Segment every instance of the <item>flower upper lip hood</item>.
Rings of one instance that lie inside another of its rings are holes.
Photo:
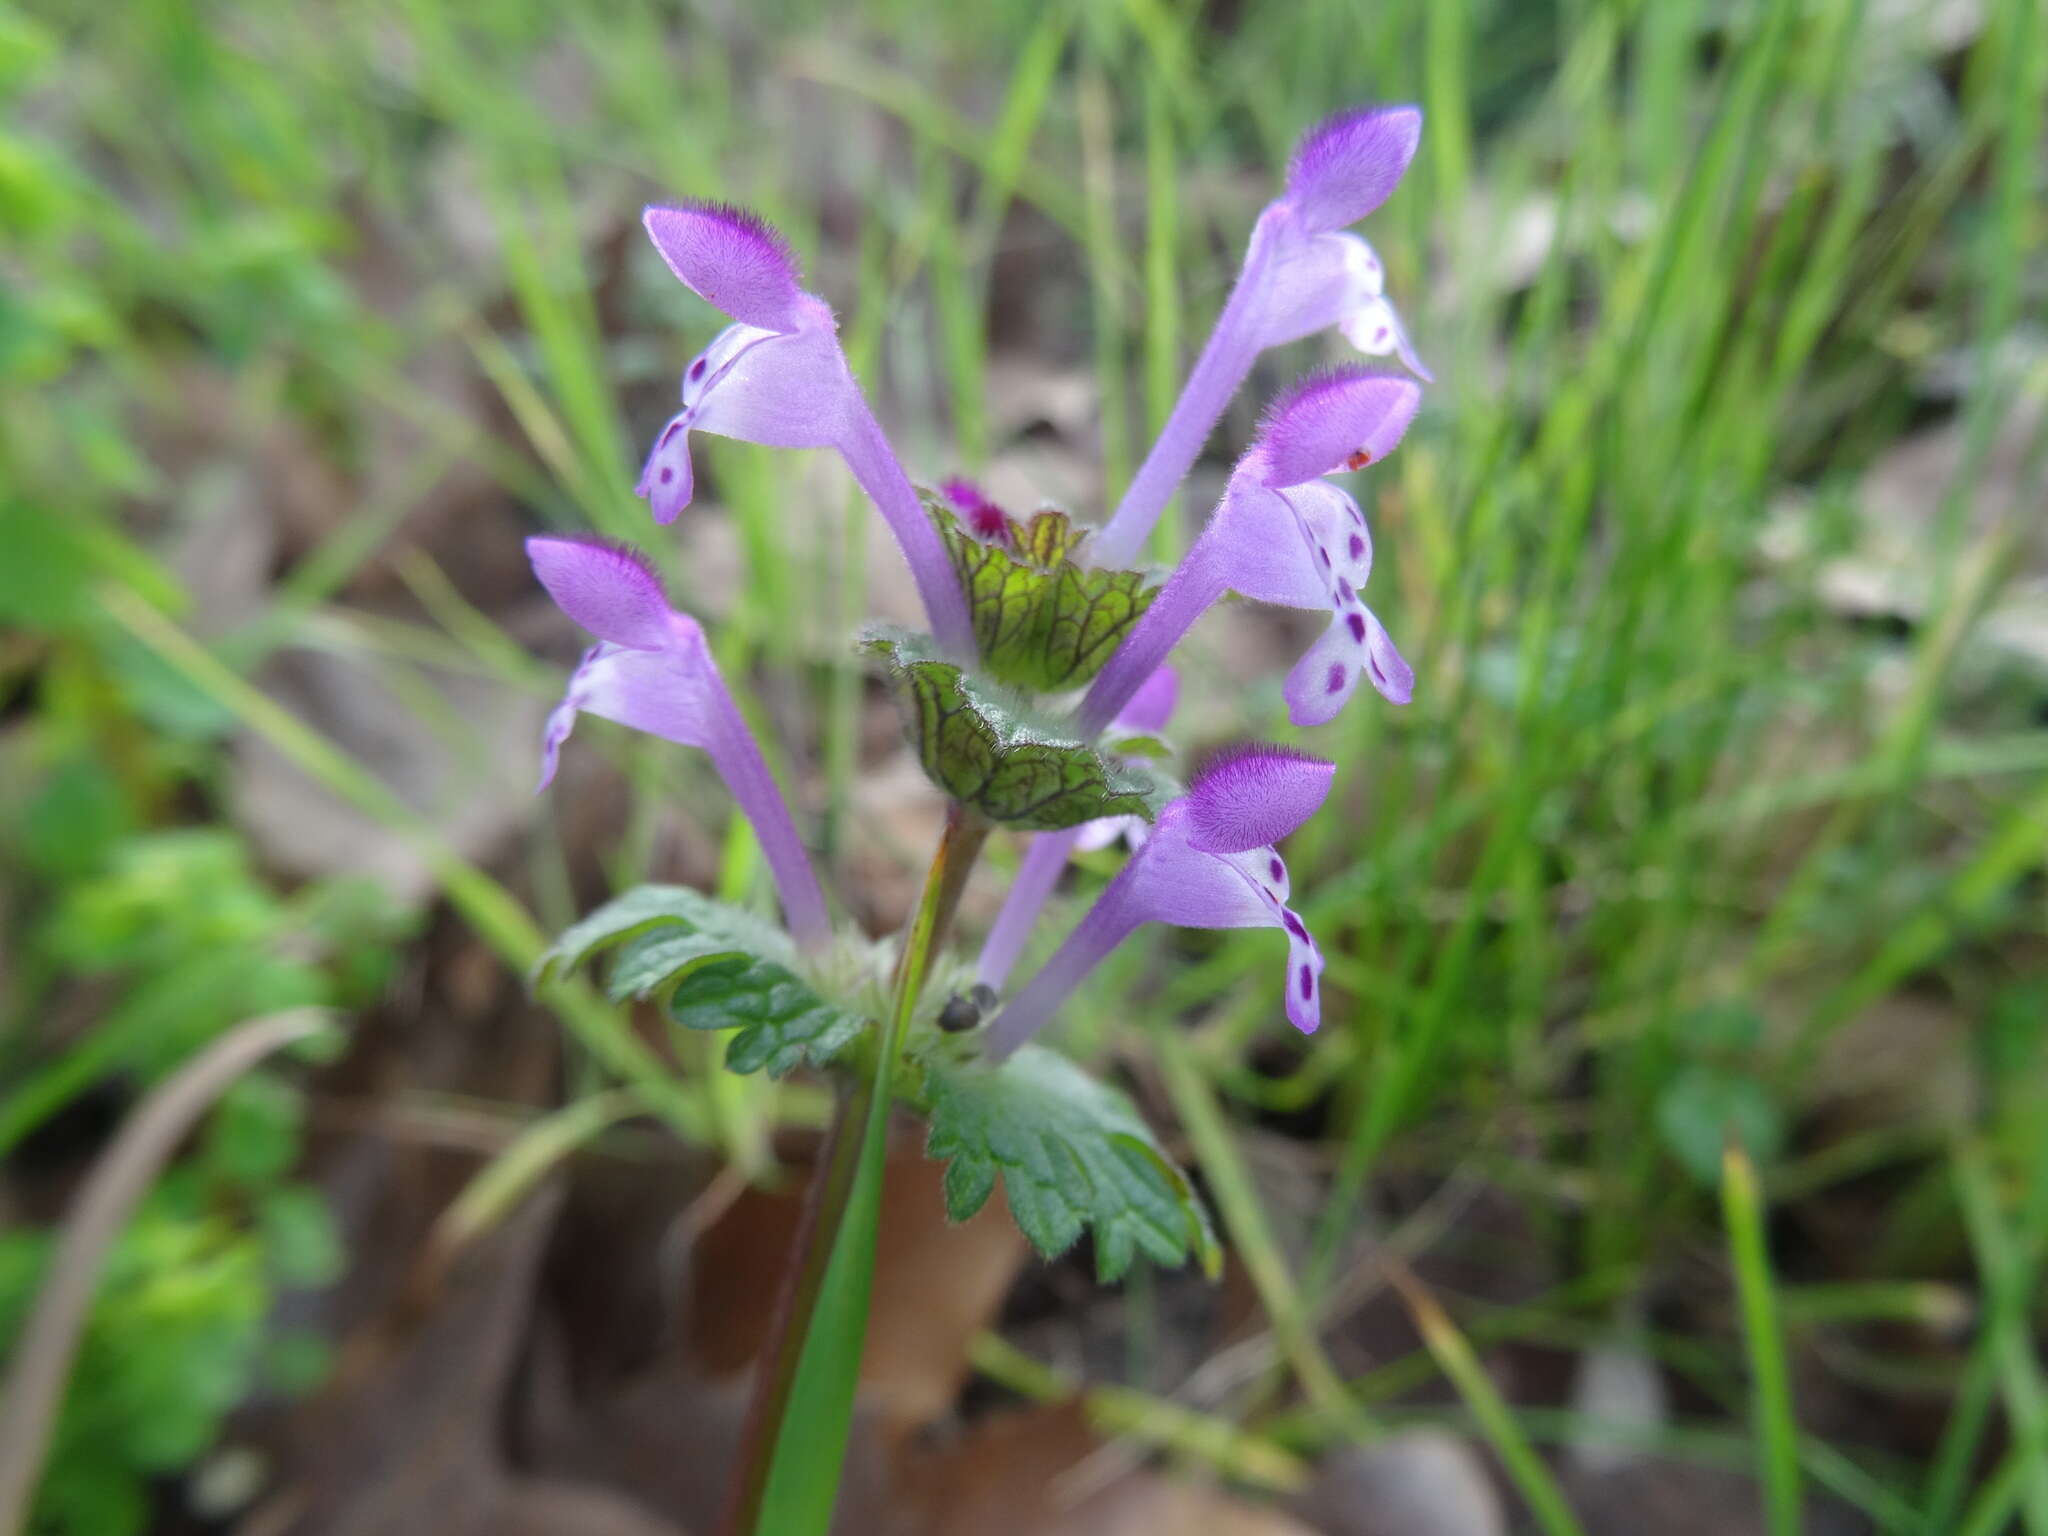
[[[1274,403],[1255,442],[1239,461],[1214,514],[1148,611],[1098,675],[1079,712],[1079,728],[1092,733],[1108,723],[1210,605],[1230,589],[1264,602],[1333,612],[1331,629],[1287,679],[1291,718],[1298,724],[1321,724],[1334,716],[1364,675],[1391,701],[1408,702],[1413,675],[1360,595],[1372,558],[1369,532],[1355,502],[1323,477],[1385,457],[1398,444],[1419,407],[1420,389],[1411,379],[1362,367],[1312,376]]]
[[[1347,109],[1326,119],[1302,137],[1290,161],[1284,202],[1311,232],[1325,232],[1344,228],[1370,215],[1393,193],[1418,148],[1422,124],[1422,110],[1412,105]]]
[[[1097,563],[1114,565],[1134,559],[1168,500],[1193,465],[1209,433],[1262,351],[1334,327],[1370,356],[1394,355],[1424,380],[1429,378],[1384,290],[1384,267],[1368,243],[1345,230],[1382,204],[1402,179],[1419,143],[1423,114],[1413,105],[1354,109],[1330,118],[1304,136],[1292,158],[1284,191],[1257,219],[1237,282],[1163,430],[1094,546]]]
[[[1322,955],[1301,917],[1290,908],[1288,872],[1273,842],[1295,829],[1322,805],[1332,782],[1334,763],[1279,748],[1253,745],[1217,755],[1191,783],[1187,792],[1163,808],[1149,835],[1046,964],[993,1021],[987,1040],[989,1056],[1001,1061],[1040,1029],[1093,967],[1142,923],[1155,921],[1200,928],[1274,927],[1286,933],[1289,959],[1284,984],[1288,1018],[1306,1034],[1320,1024]]]
[[[974,652],[967,607],[940,539],[847,365],[830,305],[802,288],[796,259],[777,232],[757,217],[726,205],[707,203],[645,208],[642,223],[666,265],[688,288],[735,320],[683,371],[680,410],[661,430],[636,488],[661,523],[672,521],[695,495],[688,435],[698,430],[774,447],[837,450],[887,523],[906,557],[941,648],[965,660]]]

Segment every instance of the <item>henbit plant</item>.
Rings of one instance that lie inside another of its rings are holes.
[[[1217,1245],[1200,1200],[1122,1095],[1034,1040],[1088,973],[1141,924],[1278,929],[1284,938],[1283,1013],[1304,1034],[1320,1023],[1323,955],[1289,898],[1288,871],[1276,845],[1322,806],[1338,766],[1294,749],[1248,743],[1216,754],[1181,786],[1163,765],[1176,681],[1166,661],[1183,634],[1225,592],[1333,615],[1285,683],[1296,725],[1333,720],[1363,678],[1396,704],[1411,697],[1414,675],[1362,598],[1372,547],[1363,512],[1330,477],[1375,463],[1397,447],[1421,400],[1410,375],[1351,366],[1311,377],[1274,401],[1202,534],[1170,574],[1127,567],[1260,350],[1335,326],[1367,353],[1394,354],[1424,378],[1367,244],[1345,230],[1391,194],[1417,149],[1420,111],[1401,107],[1346,112],[1310,132],[1294,155],[1284,193],[1260,216],[1237,284],[1156,446],[1109,525],[1097,534],[1052,508],[1016,519],[964,481],[920,494],[890,448],[841,351],[831,308],[802,288],[796,261],[775,230],[743,211],[712,204],[648,208],[645,229],[676,277],[734,321],[684,371],[681,410],[660,432],[637,488],[665,524],[694,496],[690,434],[701,431],[777,447],[833,447],[884,517],[915,577],[932,633],[870,628],[860,645],[887,668],[923,770],[949,800],[946,827],[906,933],[893,944],[836,928],[796,823],[692,616],[673,610],[651,565],[630,549],[563,536],[528,541],[534,572],[562,610],[595,637],[545,731],[543,786],[580,713],[704,750],[756,833],[783,908],[782,929],[683,887],[639,886],[566,931],[540,965],[545,977],[610,948],[612,996],[655,1000],[685,1028],[733,1031],[725,1062],[735,1072],[830,1068],[843,1088],[790,1301],[767,1357],[731,1510],[733,1530],[800,1536],[829,1526],[850,1417],[870,1286],[887,1121],[899,1101],[926,1118],[952,1218],[966,1220],[1003,1184],[1009,1211],[1039,1251],[1054,1256],[1090,1231],[1100,1278],[1115,1281],[1135,1259],[1216,1266]],[[1130,842],[1131,857],[1039,972],[1005,999],[1008,976],[1072,849]],[[960,893],[987,836],[1002,825],[1033,836],[1017,880],[972,969],[946,949]]]

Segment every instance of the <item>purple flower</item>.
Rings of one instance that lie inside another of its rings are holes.
[[[1371,561],[1370,533],[1354,500],[1322,477],[1378,461],[1396,447],[1419,406],[1420,389],[1411,379],[1354,367],[1311,377],[1272,405],[1256,440],[1237,465],[1214,515],[1150,607],[1100,673],[1080,707],[1079,727],[1092,734],[1113,719],[1199,617],[1228,590],[1284,606],[1332,610],[1331,628],[1290,673],[1285,690],[1294,724],[1321,724],[1334,717],[1363,675],[1391,702],[1406,703],[1412,695],[1413,673],[1360,595]]]
[[[1384,291],[1384,268],[1364,239],[1343,231],[1378,207],[1395,189],[1415,153],[1422,127],[1419,108],[1401,106],[1354,110],[1329,119],[1304,137],[1292,158],[1284,194],[1263,211],[1253,231],[1238,281],[1161,434],[1095,544],[1097,565],[1119,565],[1134,560],[1157,519],[1261,351],[1335,326],[1357,348],[1376,357],[1395,353],[1414,374],[1430,379]]]
[[[682,408],[661,431],[636,488],[661,523],[671,522],[693,498],[694,478],[687,439],[694,430],[774,447],[836,450],[890,526],[909,564],[941,647],[965,659],[974,651],[967,606],[941,540],[849,370],[828,304],[802,289],[796,260],[776,230],[748,213],[719,204],[645,208],[642,222],[667,265],[688,288],[735,319],[685,370],[681,388]]]
[[[1273,747],[1251,746],[1215,758],[1180,797],[1163,808],[1149,835],[1045,966],[997,1016],[988,1034],[987,1051],[995,1061],[1007,1057],[1044,1025],[1086,975],[1140,924],[1156,921],[1201,928],[1274,927],[1286,933],[1289,954],[1284,986],[1286,1015],[1304,1033],[1314,1032],[1320,1022],[1322,955],[1298,914],[1289,908],[1287,868],[1272,844],[1305,821],[1325,800],[1335,769],[1329,762]]]
[[[1121,837],[1135,849],[1143,843],[1150,829],[1140,816],[1098,818],[1067,829],[1033,835],[1005,900],[989,932],[977,964],[977,980],[999,992],[1073,851],[1107,848]],[[1114,722],[1115,730],[1124,735],[1153,735],[1165,729],[1177,702],[1178,678],[1172,667],[1162,666],[1142,685]]]
[[[630,551],[570,538],[534,537],[526,545],[535,573],[563,612],[600,640],[584,655],[546,729],[540,787],[552,782],[561,749],[579,713],[588,713],[706,752],[751,823],[775,880],[788,925],[800,945],[813,948],[830,938],[830,924],[822,891],[772,774],[719,673],[697,621],[670,608],[658,578]]]
[[[988,498],[974,482],[963,477],[955,476],[940,484],[940,494],[953,511],[961,518],[976,537],[984,542],[1008,545],[1010,541],[1010,521],[1003,508]]]

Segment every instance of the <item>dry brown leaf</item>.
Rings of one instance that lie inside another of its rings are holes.
[[[862,1375],[862,1392],[892,1439],[946,1414],[967,1378],[969,1343],[992,1321],[1024,1256],[1025,1243],[998,1197],[967,1223],[951,1224],[945,1216],[941,1165],[923,1157],[915,1138],[899,1134],[893,1149],[883,1198],[877,1267]],[[715,1374],[743,1369],[756,1358],[771,1322],[802,1205],[801,1182],[779,1192],[750,1190],[706,1233],[693,1270],[692,1343],[704,1369]]]
[[[1085,1467],[1104,1446],[1076,1404],[1032,1408],[988,1417],[947,1450],[928,1456],[906,1472],[900,1505],[903,1536],[1212,1536],[1316,1536],[1315,1529],[1278,1510],[1253,1505],[1198,1485],[1174,1481],[1148,1470],[1130,1471],[1104,1486],[1086,1477]]]
[[[529,1325],[534,1275],[559,1202],[557,1190],[532,1199],[508,1224],[462,1256],[417,1312],[389,1315],[349,1343],[335,1378],[292,1442],[298,1458],[285,1483],[241,1522],[238,1536],[386,1536],[393,1532],[431,1531],[450,1536],[504,1536],[508,1531],[567,1536],[684,1536],[679,1526],[655,1519],[611,1492],[512,1474],[500,1443],[504,1395]]]

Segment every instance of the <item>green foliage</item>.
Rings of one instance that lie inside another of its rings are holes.
[[[1057,830],[1099,817],[1136,814],[1151,820],[1162,797],[1163,781],[1143,765],[1125,764],[1084,741],[1016,695],[931,654],[927,639],[893,632],[872,632],[863,643],[867,653],[886,660],[923,770],[942,791],[991,820],[1025,830]]]
[[[1089,683],[1153,602],[1160,585],[1143,572],[1088,568],[1075,558],[1089,536],[1063,512],[1047,508],[1022,521],[1003,515],[1004,532],[977,537],[941,499],[926,495],[926,509],[941,532],[967,594],[982,666],[997,680],[1023,690],[1061,692]]]
[[[0,839],[15,906],[9,1018],[0,1030],[0,1151],[10,1150],[93,1086],[111,1080],[137,1093],[243,1017],[297,1004],[359,1004],[383,989],[393,941],[405,926],[380,889],[355,880],[315,881],[284,897],[257,874],[245,843],[224,828],[150,829],[190,764],[183,745],[135,725],[145,715],[100,648],[96,624],[63,608],[82,599],[46,570],[41,619],[64,631],[33,725],[0,808]],[[88,1319],[30,1527],[40,1536],[118,1536],[147,1528],[150,1481],[178,1471],[214,1442],[226,1414],[256,1390],[309,1391],[324,1377],[328,1349],[317,1337],[268,1330],[280,1291],[332,1283],[344,1258],[322,1195],[289,1181],[302,1147],[304,1095],[283,1073],[246,1076],[222,1099],[115,1246]],[[22,1229],[0,1240],[0,1357],[6,1354],[46,1265],[52,1234]],[[91,1029],[67,1034],[35,1027],[84,996],[97,1008]],[[123,744],[119,752],[90,749],[101,734]]]
[[[1657,1128],[1667,1147],[1702,1187],[1712,1189],[1720,1184],[1724,1147],[1732,1140],[1757,1164],[1768,1167],[1776,1159],[1784,1140],[1784,1117],[1766,1087],[1754,1077],[1723,1067],[1703,1063],[1686,1066],[1669,1081],[1654,1107]]]
[[[318,1341],[299,1334],[267,1335],[266,1323],[279,1287],[327,1282],[338,1270],[339,1253],[323,1203],[311,1190],[278,1188],[263,1197],[265,1219],[253,1224],[230,1220],[219,1207],[230,1188],[180,1175],[150,1197],[112,1250],[82,1340],[30,1526],[40,1536],[130,1536],[147,1528],[147,1479],[176,1471],[211,1446],[227,1413],[259,1385],[300,1392],[318,1385],[327,1359]],[[17,1335],[46,1265],[54,1239],[44,1232],[0,1233],[0,1346]]]
[[[1098,1275],[1106,1282],[1121,1278],[1139,1253],[1158,1265],[1179,1266],[1191,1252],[1213,1276],[1220,1263],[1220,1249],[1201,1200],[1183,1172],[1167,1157],[1126,1097],[1054,1051],[1027,1044],[999,1067],[959,1053],[945,1040],[930,1040],[916,1054],[922,1077],[922,1106],[930,1118],[927,1155],[945,1161],[944,1190],[950,1218],[963,1221],[983,1208],[1001,1177],[1009,1210],[1028,1239],[1046,1257],[1055,1257],[1092,1229]]]
[[[1765,1023],[1755,1010],[1740,1002],[1718,1001],[1694,1008],[1676,1022],[1675,1033],[1684,1059],[1664,1085],[1654,1104],[1654,1123],[1663,1144],[1703,1189],[1716,1190],[1722,1183],[1724,1149],[1732,1140],[1756,1166],[1768,1168],[1775,1162],[1785,1139],[1784,1113],[1767,1085],[1747,1064],[1762,1039]]]
[[[0,547],[8,551],[8,559],[0,563],[0,625],[52,628],[68,623],[84,609],[86,587],[92,572],[92,561],[79,530],[47,510],[18,502],[0,504]]]
[[[375,995],[389,969],[389,942],[407,926],[375,887],[354,879],[319,882],[282,899],[257,877],[242,841],[223,829],[186,829],[109,837],[131,815],[109,779],[61,790],[58,775],[30,803],[25,840],[40,867],[59,876],[45,916],[29,936],[26,970],[30,999],[70,978],[91,977],[110,985],[94,1031],[58,1051],[41,1051],[25,1031],[0,1046],[12,1087],[0,1097],[0,1150],[13,1145],[94,1083],[120,1072],[147,1083],[170,1071],[219,1032],[245,1017],[299,1005],[346,1005]],[[52,840],[38,818],[54,804],[77,841],[67,846]],[[296,1154],[273,1149],[280,1162]],[[285,1139],[296,1148],[296,1126]]]
[[[826,996],[799,973],[797,956],[787,935],[751,915],[683,887],[647,885],[623,894],[567,930],[538,964],[536,981],[567,974],[600,950],[619,948],[606,984],[613,999],[656,999],[682,1026],[703,1031],[739,1027],[727,1048],[726,1066],[739,1074],[765,1069],[776,1078],[807,1062],[819,1066],[838,1057],[868,1026],[866,1014]]]

